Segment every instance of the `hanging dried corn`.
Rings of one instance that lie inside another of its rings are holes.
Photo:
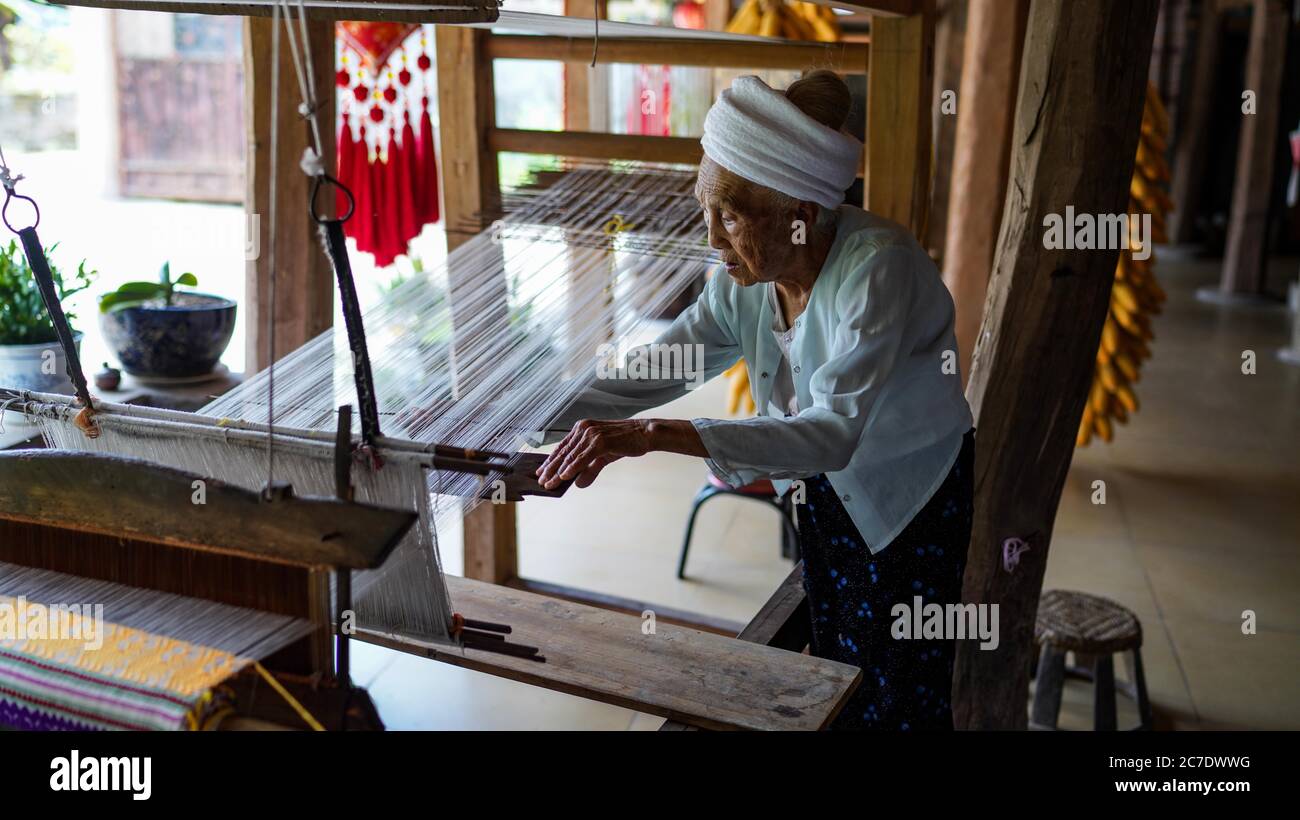
[[[1076,439],[1077,446],[1086,446],[1095,435],[1108,442],[1114,437],[1113,421],[1123,424],[1139,406],[1133,385],[1139,380],[1141,363],[1151,355],[1149,344],[1153,338],[1150,317],[1159,313],[1166,295],[1154,276],[1155,255],[1144,254],[1130,231],[1130,246],[1122,249],[1116,269],[1108,315],[1103,328],[1092,385]],[[1174,206],[1163,187],[1171,177],[1164,156],[1167,143],[1168,116],[1153,85],[1148,85],[1140,137],[1130,189],[1129,213],[1136,216],[1150,214],[1152,243],[1167,243],[1165,216]]]

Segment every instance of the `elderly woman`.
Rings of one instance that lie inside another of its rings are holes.
[[[906,730],[953,728],[950,703],[954,641],[894,638],[895,605],[959,603],[971,523],[974,430],[955,364],[954,305],[932,261],[904,228],[842,201],[855,176],[863,145],[841,131],[850,106],[849,90],[834,73],[818,70],[780,93],[753,76],[738,78],[707,114],[696,192],[710,240],[724,262],[693,306],[681,314],[656,344],[701,345],[705,376],[713,377],[745,358],[758,415],[744,420],[627,418],[685,393],[684,378],[606,379],[588,389],[555,428],[569,432],[539,470],[540,482],[550,488],[569,478],[585,488],[614,460],[663,450],[703,458],[715,475],[735,487],[768,477],[783,492],[794,486],[814,654],[861,667],[862,683],[835,723],[835,728]]]

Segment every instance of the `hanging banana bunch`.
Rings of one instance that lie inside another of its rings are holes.
[[[728,33],[782,37],[788,39],[825,42],[838,42],[841,38],[841,30],[834,13],[829,7],[806,2],[783,2],[779,0],[746,0],[726,27]],[[727,408],[729,415],[753,415],[755,408],[745,361],[741,360],[723,374],[729,381]]]
[[[1123,425],[1139,406],[1133,385],[1139,380],[1141,363],[1151,355],[1149,344],[1153,339],[1150,317],[1159,313],[1166,296],[1154,274],[1155,253],[1144,259],[1135,258],[1134,251],[1141,251],[1134,231],[1130,231],[1130,247],[1121,250],[1116,270],[1108,314],[1103,327],[1093,380],[1076,439],[1077,446],[1086,446],[1095,435],[1108,443],[1113,439],[1115,421]],[[1149,83],[1130,191],[1129,214],[1151,214],[1151,242],[1164,244],[1167,240],[1165,215],[1174,208],[1173,203],[1162,186],[1171,179],[1165,155],[1169,125],[1167,113],[1154,86]]]
[[[729,33],[757,35],[807,41],[836,42],[840,40],[841,31],[835,15],[829,7],[806,2],[784,2],[780,0],[746,0],[725,29]]]

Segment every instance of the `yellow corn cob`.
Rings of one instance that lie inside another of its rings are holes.
[[[759,0],[747,0],[732,18],[725,28],[725,32],[746,34],[756,32],[761,19],[761,13]]]

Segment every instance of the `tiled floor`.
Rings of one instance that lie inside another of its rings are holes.
[[[1300,601],[1300,369],[1279,363],[1273,352],[1289,338],[1286,314],[1278,311],[1230,311],[1195,302],[1193,290],[1217,278],[1217,261],[1198,261],[1166,250],[1158,269],[1171,295],[1165,314],[1157,319],[1154,352],[1137,390],[1143,408],[1110,445],[1095,444],[1077,453],[1061,502],[1045,585],[1104,594],[1134,609],[1146,635],[1143,655],[1158,725],[1173,728],[1300,728]],[[596,486],[556,501],[533,500],[520,507],[521,570],[525,575],[741,621],[747,620],[789,570],[780,557],[777,514],[754,503],[723,497],[710,502],[700,517],[686,583],[674,580],[675,565],[689,505],[704,476],[701,463],[683,456],[656,455],[611,466]],[[354,663],[393,728],[521,728],[654,729],[659,720],[371,647],[359,647]],[[665,416],[717,415],[723,407],[723,387],[712,383],[661,412]],[[1091,697],[1087,687],[1071,683],[1063,700],[1062,727],[1089,726]],[[1297,274],[1298,260],[1288,259],[1273,265],[1275,290]],[[1257,613],[1257,635],[1242,634],[1242,613],[1248,609]],[[1257,374],[1240,372],[1244,350],[1257,353]],[[1106,504],[1090,503],[1096,479],[1106,481]],[[450,571],[459,571],[457,550],[444,548]],[[1135,720],[1133,710],[1121,699],[1120,723]],[[460,543],[456,533],[443,532],[443,544]]]

